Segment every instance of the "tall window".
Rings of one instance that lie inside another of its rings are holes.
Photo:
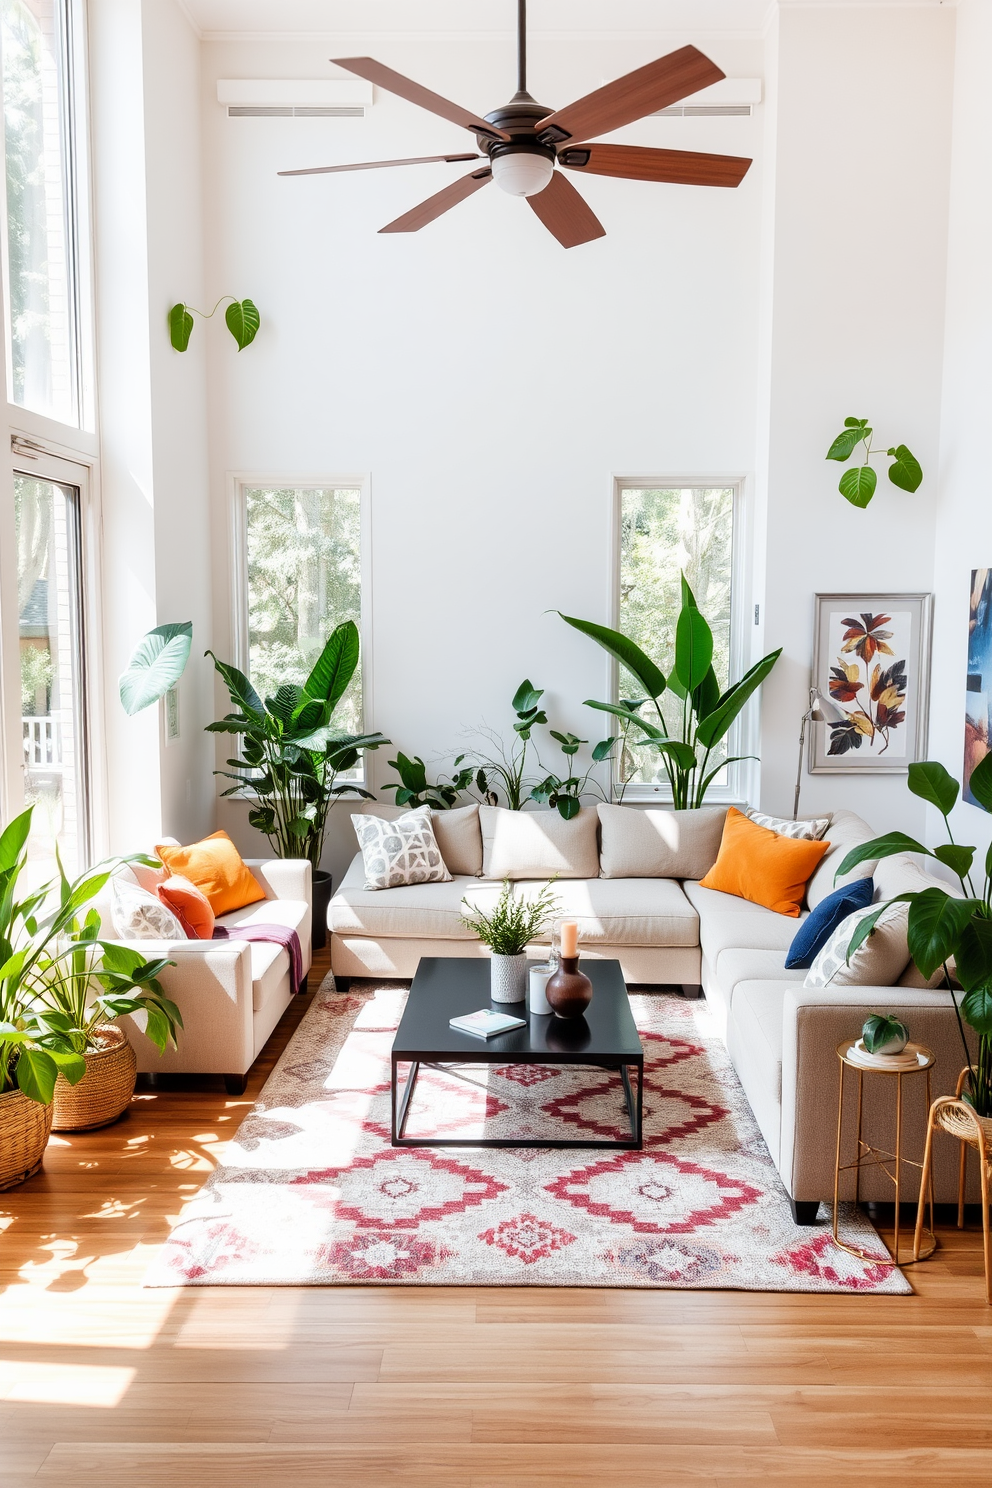
[[[618,491],[619,545],[618,626],[669,674],[674,664],[675,628],[681,604],[681,574],[686,578],[714,636],[713,668],[722,691],[729,685],[735,640],[734,587],[735,525],[738,490],[736,486],[683,485],[673,486],[620,483]],[[625,777],[633,768],[632,787],[654,790],[662,788],[666,777],[656,752],[634,748],[624,762]],[[640,684],[621,667],[618,678],[618,697],[640,698]],[[662,703],[668,726],[675,733],[679,727],[675,711],[682,706],[674,694],[665,694]],[[738,753],[732,733],[721,747],[723,759]],[[729,785],[724,775],[713,782],[717,791]]]
[[[75,139],[71,57],[71,0],[0,0],[0,47],[2,54],[7,246],[6,273],[8,381],[11,402],[67,424],[80,423],[80,350],[75,171]]]
[[[79,507],[81,497],[77,487],[15,472],[14,484],[17,557],[23,759],[26,802],[35,806],[30,851],[42,879],[55,872],[55,843],[70,876],[84,868],[88,855],[88,827]]]
[[[247,666],[253,684],[262,695],[272,695],[283,682],[303,684],[334,627],[349,619],[362,626],[362,492],[360,487],[243,487],[247,582]],[[361,733],[363,712],[361,664],[334,716],[343,731]]]

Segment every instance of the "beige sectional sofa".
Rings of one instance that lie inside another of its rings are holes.
[[[487,951],[461,922],[462,899],[483,906],[494,902],[507,875],[520,895],[533,894],[553,873],[562,916],[579,919],[582,956],[618,959],[628,984],[681,988],[687,996],[704,993],[799,1220],[811,1224],[819,1202],[832,1197],[838,1085],[837,1043],[858,1033],[868,1012],[886,1010],[904,1018],[914,1039],[935,1050],[934,1094],[952,1092],[963,1058],[957,1022],[948,992],[926,986],[909,961],[896,986],[805,988],[805,972],[785,971],[785,956],[801,921],[699,885],[718,853],[726,808],[678,812],[611,806],[584,809],[568,824],[554,812],[511,813],[497,808],[469,806],[431,818],[452,881],[367,891],[359,853],[329,905],[331,966],[340,984],[353,977],[410,978],[422,956],[485,956]],[[835,871],[851,847],[877,834],[853,812],[833,813],[826,835],[831,848],[808,884],[805,914],[842,882]],[[865,1079],[865,1116],[882,1146],[894,1146],[892,1089],[886,1076]],[[932,882],[910,856],[898,856],[876,867],[876,899]],[[925,1117],[924,1080],[905,1082],[908,1144],[921,1138]],[[938,1202],[956,1199],[956,1166],[948,1155],[936,1174]],[[862,1182],[863,1198],[891,1201],[892,1185],[877,1169]],[[375,801],[363,809],[392,818],[399,810]],[[539,959],[546,951],[547,935],[528,952]],[[867,876],[876,866],[868,862],[847,877]]]

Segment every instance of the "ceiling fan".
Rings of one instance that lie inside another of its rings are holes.
[[[586,142],[589,137],[615,130],[675,103],[724,77],[725,73],[695,47],[687,45],[632,72],[557,111],[535,102],[526,87],[526,0],[518,0],[518,90],[510,102],[481,118],[371,58],[335,58],[334,64],[471,131],[482,153],[459,153],[282,171],[283,176],[324,174],[425,163],[489,160],[381,229],[382,233],[416,232],[494,180],[508,194],[526,197],[537,216],[566,249],[605,236],[605,230],[580,194],[556,166],[575,172],[645,181],[728,187],[737,187],[752,162],[747,157]]]

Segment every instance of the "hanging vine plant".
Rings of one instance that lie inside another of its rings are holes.
[[[171,344],[176,351],[181,353],[187,351],[194,324],[194,315],[206,320],[213,317],[225,300],[230,301],[225,311],[225,323],[237,343],[239,352],[253,341],[260,326],[260,317],[257,307],[249,297],[239,301],[229,294],[221,297],[210,312],[201,312],[183,302],[176,303],[170,310],[168,317]]]

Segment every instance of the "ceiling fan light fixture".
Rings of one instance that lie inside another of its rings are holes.
[[[509,194],[520,197],[529,197],[537,195],[547,187],[554,172],[554,161],[546,155],[529,150],[507,150],[494,155],[492,162],[493,179],[500,188]]]

